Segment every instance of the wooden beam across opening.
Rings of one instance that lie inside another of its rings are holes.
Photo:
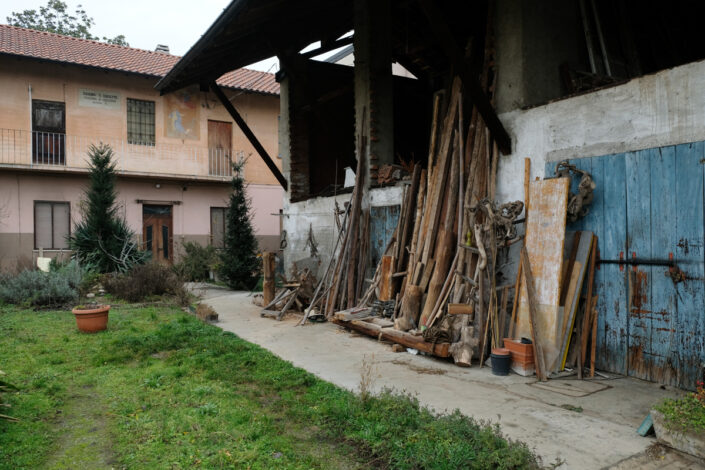
[[[489,99],[483,90],[478,78],[478,72],[465,58],[462,48],[458,45],[439,8],[432,0],[418,0],[419,5],[427,18],[434,34],[453,66],[459,73],[465,88],[468,92],[472,101],[478,110],[503,154],[507,155],[511,153],[511,139],[498,117]]]
[[[276,178],[285,191],[289,188],[287,181],[277,166],[244,120],[234,106],[215,82],[210,82],[211,89],[234,120],[265,163]]]
[[[300,53],[301,56],[307,58],[311,58],[334,50],[348,45],[353,43],[353,35],[330,42],[322,43],[321,47],[316,49]]]

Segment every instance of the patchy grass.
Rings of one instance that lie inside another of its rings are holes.
[[[414,398],[387,393],[364,400],[283,361],[267,351],[171,308],[120,309],[111,312],[109,330],[95,335],[78,334],[70,312],[37,312],[6,307],[0,308],[0,366],[22,391],[7,396],[13,406],[8,413],[22,420],[18,423],[0,422],[0,468],[279,468],[308,469],[312,468],[497,469],[539,468],[538,460],[523,444],[507,441],[500,434],[498,428],[473,421],[459,413],[437,416],[420,406]]]
[[[666,419],[666,423],[669,428],[680,431],[697,434],[705,433],[705,384],[698,382],[696,392],[690,393],[684,397],[679,399],[667,399],[660,405],[654,408],[662,413]]]

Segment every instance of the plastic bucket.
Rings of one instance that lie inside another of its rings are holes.
[[[511,355],[509,350],[502,348],[497,348],[492,350],[491,358],[492,372],[495,375],[501,376],[505,376],[509,374],[510,367],[511,363]]]

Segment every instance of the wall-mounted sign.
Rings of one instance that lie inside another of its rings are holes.
[[[111,92],[86,89],[79,89],[79,106],[107,109],[120,109],[120,94],[116,92]]]

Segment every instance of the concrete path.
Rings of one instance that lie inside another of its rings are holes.
[[[298,316],[280,322],[259,317],[260,308],[254,305],[247,293],[232,292],[221,289],[202,288],[195,291],[220,314],[218,326],[262,347],[323,379],[350,390],[358,391],[363,359],[373,362],[375,370],[374,391],[387,387],[415,394],[423,404],[440,412],[457,408],[467,416],[499,423],[504,434],[512,439],[524,441],[540,455],[546,464],[563,461],[562,469],[601,469],[620,464],[620,468],[629,468],[633,458],[637,469],[644,464],[645,450],[655,442],[654,438],[644,438],[636,434],[636,429],[654,404],[666,397],[678,396],[679,392],[669,387],[620,376],[592,381],[552,380],[546,386],[536,383],[536,379],[512,375],[505,377],[494,376],[488,367],[459,368],[448,362],[420,355],[392,352],[389,345],[368,337],[351,333],[333,324],[315,324],[297,327]],[[705,468],[696,463],[668,468]]]

